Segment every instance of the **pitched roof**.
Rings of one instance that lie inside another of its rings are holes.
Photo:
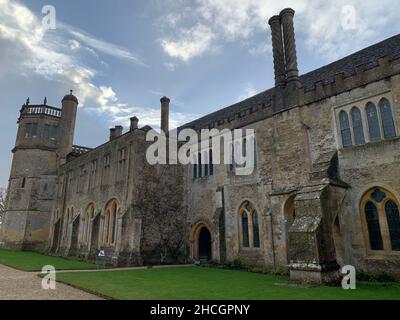
[[[322,81],[325,83],[333,82],[336,74],[342,73],[346,76],[354,75],[356,72],[356,67],[363,65],[367,68],[371,68],[378,65],[378,59],[383,57],[388,56],[392,59],[400,58],[400,34],[392,37],[350,55],[320,68],[300,76],[300,81],[306,91],[313,89],[315,83]],[[247,99],[209,114],[186,124],[179,128],[193,128],[197,129],[201,128],[205,128],[211,123],[220,120],[233,117],[238,113],[244,112],[246,110],[258,106],[265,108],[271,106],[275,88],[271,88]]]

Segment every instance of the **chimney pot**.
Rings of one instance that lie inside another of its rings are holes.
[[[296,48],[294,26],[294,22],[293,20],[295,12],[292,8],[287,8],[282,10],[280,14],[281,21],[283,33],[285,54],[286,70],[286,81],[288,82],[295,81],[299,81],[299,73],[298,68]]]
[[[119,125],[115,126],[115,137],[118,137],[122,135],[123,131],[123,127]]]
[[[110,136],[109,140],[111,141],[111,140],[115,139],[115,128],[110,128]]]
[[[280,16],[276,15],[269,19],[269,24],[271,28],[272,43],[273,51],[274,70],[275,76],[275,85],[278,86],[284,85],[285,81],[285,67],[284,52],[282,31],[281,20]]]
[[[160,99],[161,105],[161,130],[165,133],[167,133],[169,130],[169,107],[170,99],[167,97],[165,96]]]
[[[138,124],[139,120],[136,116],[132,117],[130,119],[130,131],[132,131],[138,128]]]

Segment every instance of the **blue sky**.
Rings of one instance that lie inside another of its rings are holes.
[[[295,26],[300,74],[307,72],[398,33],[400,25],[400,2],[396,0],[366,1],[339,0],[334,2],[319,0],[276,1],[268,0],[155,0],[139,1],[117,0],[22,1],[0,0],[0,101],[2,110],[0,144],[0,186],[7,186],[13,146],[17,129],[16,122],[21,104],[29,97],[32,104],[40,104],[47,95],[48,105],[59,106],[61,98],[72,88],[80,101],[75,138],[75,144],[93,147],[107,140],[109,127],[119,123],[127,127],[129,117],[136,115],[140,120],[139,125],[159,126],[159,98],[164,94],[171,98],[171,125],[176,126],[243,99],[272,86],[274,79],[268,18],[287,6],[296,9]],[[41,21],[44,16],[41,12],[44,5],[53,5],[56,10],[57,30],[43,30]]]

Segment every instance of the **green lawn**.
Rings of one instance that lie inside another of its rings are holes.
[[[43,255],[35,252],[15,251],[0,249],[0,264],[12,267],[20,270],[29,271],[41,271],[42,267],[46,265],[50,265],[54,266],[56,270],[91,269],[97,268],[94,264],[87,263],[78,261]]]
[[[230,270],[195,267],[176,267],[178,268],[155,269],[77,273],[63,273],[57,274],[57,280],[109,297],[117,299],[142,299],[146,300],[155,299],[201,299],[299,299],[382,299],[387,300],[400,299],[400,284],[385,286],[377,283],[371,284],[358,284],[357,290],[345,290],[341,288],[324,286],[312,288],[302,288],[285,285],[283,284],[288,281],[288,277],[283,277]]]

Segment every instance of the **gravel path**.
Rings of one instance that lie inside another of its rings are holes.
[[[37,276],[37,273],[20,271],[0,264],[0,300],[97,300],[101,299],[100,297],[90,294],[78,289],[76,289],[67,285],[59,283],[56,284],[56,290],[43,290],[41,285],[42,279]]]

